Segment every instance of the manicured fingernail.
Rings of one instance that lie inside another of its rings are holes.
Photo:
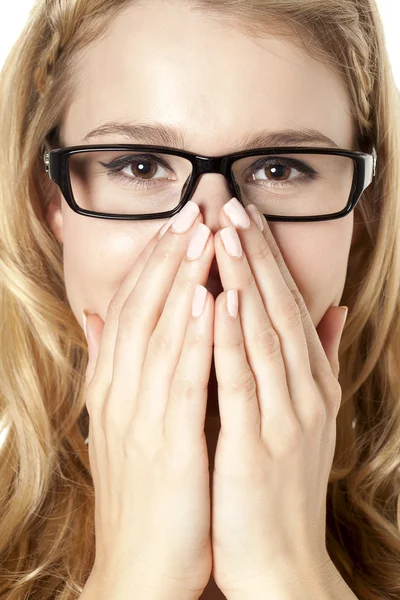
[[[227,305],[228,311],[231,317],[236,318],[238,314],[238,293],[236,289],[231,289],[233,290],[228,290],[227,295]]]
[[[242,257],[242,249],[239,236],[235,228],[230,226],[222,229],[220,233],[224,246],[226,250],[231,256],[236,257]]]
[[[207,289],[203,286],[199,284],[196,284],[195,290],[192,303],[192,317],[200,317],[203,312],[207,295]]]
[[[210,234],[210,230],[207,226],[202,223],[199,223],[196,228],[190,240],[187,250],[187,258],[192,259],[196,259],[200,257],[203,252]]]
[[[174,232],[181,233],[187,231],[193,224],[200,212],[199,207],[197,204],[189,200],[188,202],[177,216],[172,225],[172,229]]]
[[[263,231],[264,227],[262,219],[260,214],[254,204],[250,204],[248,205],[247,205],[246,209],[250,214],[253,220],[261,231]]]
[[[159,238],[160,240],[172,224],[176,218],[178,216],[176,215],[175,215],[169,219],[162,227],[159,232]]]
[[[247,228],[250,226],[251,222],[247,213],[243,206],[236,198],[232,198],[229,202],[225,204],[223,208],[225,212],[233,224],[234,225],[243,228]]]

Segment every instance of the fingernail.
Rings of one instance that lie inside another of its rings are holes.
[[[200,212],[199,207],[195,202],[189,201],[177,216],[172,225],[172,229],[174,232],[181,233],[187,231],[193,224]]]
[[[192,303],[192,316],[197,317],[201,316],[204,308],[207,295],[207,289],[203,286],[199,284],[196,284],[195,290]]]
[[[343,329],[344,327],[347,319],[348,311],[348,307],[346,306],[344,306],[340,308],[344,309],[343,310],[344,314]]]
[[[242,228],[246,228],[250,227],[251,222],[248,215],[246,211],[240,202],[236,198],[232,198],[229,202],[225,204],[223,208],[225,212],[233,224],[234,225]]]
[[[207,226],[202,223],[199,223],[196,228],[190,240],[187,250],[187,258],[192,259],[196,259],[200,257],[203,252],[210,234],[210,230]]]
[[[231,317],[236,318],[238,314],[238,293],[236,289],[231,289],[233,290],[228,290],[227,295],[227,305],[228,311]]]
[[[176,218],[178,216],[176,215],[175,215],[169,219],[162,227],[159,232],[159,238],[160,240],[172,224]]]
[[[233,227],[227,227],[222,229],[220,233],[224,246],[226,250],[231,256],[236,257],[242,257],[242,249],[239,236],[235,228]]]
[[[247,205],[246,209],[250,214],[253,220],[256,224],[260,231],[263,231],[264,227],[262,219],[260,214],[254,204],[251,204]]]

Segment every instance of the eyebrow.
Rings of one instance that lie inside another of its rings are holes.
[[[84,135],[83,142],[110,135],[122,136],[139,143],[164,146],[183,150],[185,146],[185,136],[181,130],[158,122],[146,123],[139,122],[135,123],[107,122]],[[252,134],[247,134],[238,140],[238,148],[245,150],[260,147],[296,146],[318,144],[335,148],[340,148],[334,141],[316,129],[300,127],[298,129],[268,130],[262,130]]]

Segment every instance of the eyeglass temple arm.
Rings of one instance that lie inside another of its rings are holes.
[[[376,172],[377,154],[375,148],[375,147],[372,148],[373,164],[373,175],[374,177]]]
[[[49,170],[50,172],[50,152],[46,150],[45,149],[43,157],[45,166],[46,174],[47,172],[50,176]]]

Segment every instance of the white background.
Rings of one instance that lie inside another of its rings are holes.
[[[17,0],[13,2],[2,0],[0,6],[0,70],[8,53],[24,25],[30,10],[34,3],[33,0]],[[399,33],[400,21],[400,0],[376,0],[381,15],[383,20],[387,46],[397,87],[400,89],[400,37]]]

